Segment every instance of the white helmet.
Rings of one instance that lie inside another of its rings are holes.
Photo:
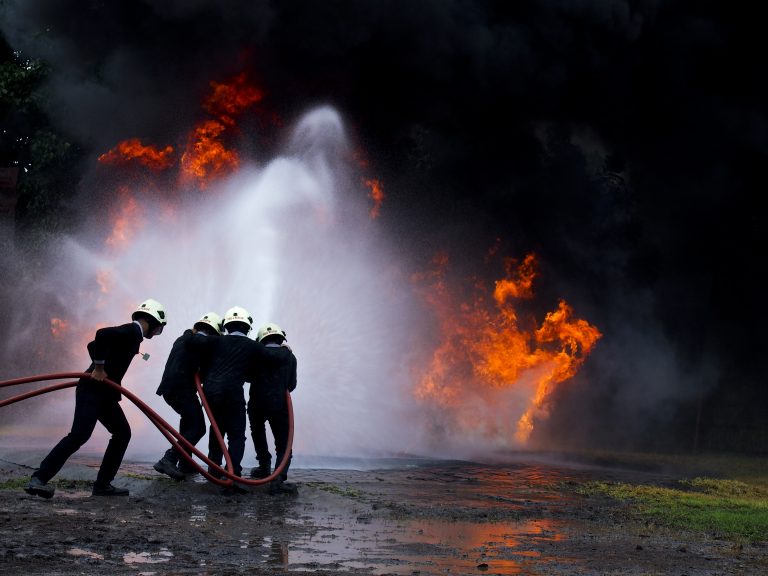
[[[265,338],[269,336],[276,335],[283,336],[281,337],[286,338],[286,332],[277,325],[273,323],[267,323],[260,327],[257,333],[257,341],[261,342]]]
[[[167,320],[164,308],[159,302],[153,299],[147,299],[139,305],[139,307],[132,313],[132,320],[136,320],[139,314],[145,314],[155,319],[161,326],[165,326],[167,324]]]
[[[237,322],[247,324],[249,331],[251,328],[254,321],[247,310],[239,306],[235,306],[226,311],[224,318],[223,325],[226,329],[226,325],[232,322]]]
[[[204,324],[212,328],[219,334],[221,334],[223,329],[222,322],[222,317],[214,312],[209,312],[201,317],[196,323],[195,321],[195,327],[199,324]]]

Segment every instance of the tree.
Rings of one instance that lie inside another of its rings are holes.
[[[16,246],[18,250],[40,252],[60,233],[71,227],[69,201],[74,195],[79,177],[83,154],[80,147],[57,129],[45,111],[46,85],[49,69],[43,61],[26,57],[20,52],[14,50],[0,35],[0,167],[18,167],[17,193],[18,197],[15,213]]]

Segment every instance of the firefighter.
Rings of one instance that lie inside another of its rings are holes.
[[[167,360],[160,384],[156,392],[180,416],[179,432],[191,445],[196,445],[206,433],[206,426],[202,407],[197,395],[195,375],[198,371],[204,372],[205,364],[204,359],[191,353],[186,347],[186,342],[196,333],[211,337],[219,337],[222,332],[222,317],[213,312],[209,312],[201,317],[193,326],[176,339]],[[178,481],[184,480],[187,474],[193,474],[195,470],[174,447],[170,447],[159,461],[153,466],[156,471],[165,474]],[[191,456],[191,450],[185,450],[187,454]]]
[[[227,436],[227,447],[232,460],[234,475],[241,476],[242,471],[241,464],[245,447],[246,411],[244,392],[244,387],[249,367],[255,363],[262,363],[268,365],[285,360],[290,352],[287,348],[268,348],[248,337],[253,325],[252,317],[246,309],[236,306],[228,309],[224,316],[223,325],[226,334],[220,338],[208,338],[197,334],[192,336],[186,345],[194,354],[202,354],[209,359],[209,367],[204,380],[204,392],[214,418],[223,436]],[[209,433],[209,459],[220,466],[223,455],[212,429]]]
[[[297,360],[291,351],[284,361],[276,364],[254,366],[249,378],[250,385],[247,413],[259,468],[252,468],[250,475],[254,478],[267,478],[271,473],[271,456],[268,445],[265,425],[268,421],[275,444],[275,462],[277,467],[285,455],[289,432],[289,416],[286,393],[295,390],[297,383]],[[274,323],[267,323],[257,331],[257,341],[269,348],[278,348],[286,344],[286,332]],[[295,491],[292,486],[285,484],[292,454],[289,454],[287,464],[279,476],[270,485],[270,493],[285,491]]]
[[[132,322],[117,326],[99,329],[87,347],[92,362],[87,371],[91,377],[81,379],[76,388],[75,410],[71,431],[45,457],[25,488],[26,493],[51,499],[55,490],[48,483],[60,470],[66,462],[91,436],[98,421],[111,433],[92,491],[93,496],[127,496],[129,491],[111,484],[120,466],[131,437],[130,426],[120,406],[121,393],[102,382],[107,378],[119,385],[144,338],[149,339],[162,333],[167,321],[165,310],[157,300],[149,299],[140,304],[131,316]]]

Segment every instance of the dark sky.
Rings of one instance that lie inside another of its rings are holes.
[[[498,237],[509,255],[537,252],[545,280],[539,290],[545,308],[562,296],[606,335],[587,368],[565,392],[553,417],[552,432],[567,435],[586,415],[592,422],[580,434],[637,437],[660,422],[688,421],[699,399],[712,405],[704,415],[711,427],[722,419],[714,405],[730,395],[747,395],[738,417],[749,427],[767,426],[765,387],[762,270],[766,261],[758,199],[767,189],[768,125],[766,121],[765,36],[760,19],[734,3],[702,1],[604,0],[475,1],[465,0],[383,1],[123,0],[3,1],[1,28],[11,46],[52,63],[51,114],[67,132],[96,154],[131,136],[166,145],[196,121],[209,82],[247,70],[268,94],[263,105],[289,122],[311,106],[328,102],[337,108],[387,190],[381,221],[398,235],[400,249],[417,267],[439,249],[448,249],[469,272]]]

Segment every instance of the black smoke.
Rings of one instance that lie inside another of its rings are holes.
[[[289,121],[316,103],[337,106],[386,191],[381,223],[397,235],[399,249],[414,268],[424,267],[436,250],[446,250],[468,273],[499,238],[507,255],[539,254],[542,275],[536,292],[544,310],[563,298],[606,335],[580,375],[560,392],[540,441],[682,449],[701,447],[765,450],[768,422],[761,273],[766,261],[759,197],[768,189],[765,170],[768,137],[761,23],[743,8],[710,1],[476,1],[466,0],[398,1],[94,0],[2,2],[2,33],[13,48],[51,64],[47,113],[93,156],[132,136],[160,144],[172,143],[197,120],[209,83],[246,70],[267,92],[263,105]],[[253,138],[254,155],[268,157],[270,140]],[[88,189],[92,197],[109,191]]]

